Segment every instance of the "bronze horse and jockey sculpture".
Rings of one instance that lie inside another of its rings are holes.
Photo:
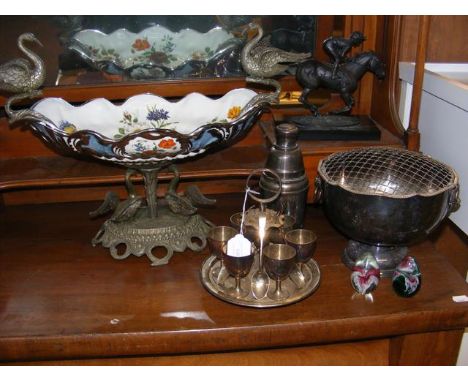
[[[334,64],[333,68],[332,77],[333,79],[335,77],[339,64],[347,60],[347,56],[351,49],[360,45],[366,38],[361,32],[357,31],[352,32],[349,38],[339,37],[330,37],[324,40],[322,44],[323,49],[325,52],[331,59]]]
[[[313,91],[319,88],[326,88],[339,93],[345,103],[345,107],[331,113],[336,114],[344,114],[349,112],[352,108],[354,104],[353,93],[357,88],[359,81],[366,72],[370,72],[376,75],[377,79],[383,79],[386,73],[384,64],[375,53],[371,51],[358,54],[351,58],[344,57],[351,48],[365,39],[360,32],[352,32],[350,39],[336,38],[330,38],[325,40],[323,45],[328,54],[336,61],[330,64],[311,59],[298,64],[296,71],[296,80],[304,88],[299,101],[310,109],[315,116],[319,116],[318,107],[308,101],[308,95]],[[333,51],[333,47],[338,48]]]

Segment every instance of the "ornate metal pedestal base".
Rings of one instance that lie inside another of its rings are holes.
[[[408,253],[408,248],[395,246],[391,247],[369,245],[353,240],[349,240],[348,245],[345,249],[342,255],[342,261],[348,268],[352,269],[357,258],[366,252],[370,252],[376,259],[380,269],[381,277],[392,277],[394,271],[401,261]]]
[[[182,252],[188,248],[194,251],[201,251],[206,246],[206,236],[212,224],[197,214],[189,216],[175,214],[161,204],[158,208],[158,217],[149,219],[149,212],[147,207],[142,207],[131,220],[120,222],[106,221],[92,241],[93,246],[100,244],[109,249],[112,257],[119,260],[124,259],[131,255],[139,256],[146,255],[151,261],[152,266],[166,265],[175,252]],[[156,257],[152,251],[158,247],[165,247],[166,255],[162,257]],[[119,254],[118,248],[119,244],[126,245],[125,252]],[[202,243],[196,243],[193,239],[197,239]]]

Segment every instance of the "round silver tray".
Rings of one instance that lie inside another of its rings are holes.
[[[303,268],[305,277],[305,285],[299,289],[290,277],[282,281],[282,289],[287,290],[290,294],[289,298],[279,301],[273,300],[266,296],[261,299],[256,299],[251,292],[244,298],[237,298],[228,294],[226,290],[235,286],[235,279],[230,276],[224,281],[223,285],[219,285],[212,276],[213,271],[220,267],[220,261],[214,256],[210,256],[203,262],[200,274],[201,282],[209,293],[222,300],[234,304],[244,306],[259,308],[266,308],[284,306],[297,302],[309,296],[318,288],[320,281],[320,270],[316,261],[312,259],[307,262]],[[257,256],[250,272],[241,282],[241,289],[250,290],[251,278],[258,266],[258,259]],[[275,280],[270,280],[269,288],[275,288]]]

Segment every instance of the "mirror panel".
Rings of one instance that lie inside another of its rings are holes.
[[[318,16],[215,16],[211,15],[141,16],[0,16],[0,33],[4,39],[2,46],[2,62],[22,56],[17,47],[17,39],[20,33],[33,32],[44,46],[29,44],[27,48],[38,54],[45,62],[47,74],[44,86],[81,85],[96,85],[110,83],[153,81],[165,81],[173,79],[199,79],[245,77],[240,62],[240,53],[249,35],[249,23],[255,22],[263,27],[264,35],[269,36],[271,45],[286,50],[300,52],[314,52],[316,47]]]

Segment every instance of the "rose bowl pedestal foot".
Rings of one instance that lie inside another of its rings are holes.
[[[393,273],[395,269],[408,252],[408,248],[404,246],[383,246],[371,245],[352,240],[349,240],[347,246],[343,252],[342,257],[342,261],[348,268],[352,269],[357,259],[365,253],[368,252],[374,256],[380,268],[381,277],[392,277]]]

